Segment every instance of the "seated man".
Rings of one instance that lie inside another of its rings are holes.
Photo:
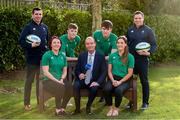
[[[107,73],[107,66],[105,61],[105,57],[94,49],[96,49],[96,43],[93,37],[87,37],[85,41],[85,46],[87,50],[87,51],[82,53],[79,55],[77,65],[75,71],[76,78],[74,85],[74,95],[76,108],[73,114],[81,113],[80,112],[80,97],[81,99],[80,93],[80,89],[88,89],[89,91],[88,101],[86,105],[86,112],[87,114],[91,114],[91,106],[96,96],[98,88],[102,88],[103,83],[105,82],[105,78]]]

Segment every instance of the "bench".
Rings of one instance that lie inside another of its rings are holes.
[[[137,77],[133,75],[133,79],[131,80],[131,84],[129,89],[128,90],[124,92],[124,97],[128,99],[130,102],[132,107],[131,107],[133,111],[137,111]],[[39,110],[41,113],[44,109],[45,108],[44,103],[49,99],[53,97],[50,93],[43,88],[43,84],[41,80],[40,79],[39,88]],[[73,81],[73,75],[75,67],[77,61],[68,61],[68,72],[67,79]],[[84,89],[82,89],[80,94],[81,94],[82,97],[87,97],[88,95],[88,90]],[[101,97],[103,94],[102,90],[98,90],[97,97]]]

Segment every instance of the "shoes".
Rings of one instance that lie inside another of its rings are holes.
[[[55,111],[55,115],[58,116],[68,115],[67,114],[65,111],[58,110],[60,111]]]
[[[91,109],[90,107],[86,107],[86,113],[87,115],[91,115],[92,114]]]
[[[144,110],[148,109],[148,104],[147,103],[143,103],[141,107],[141,110]]]
[[[114,107],[110,107],[110,109],[106,115],[107,117],[112,116],[118,116],[119,114],[119,108]]]
[[[24,110],[29,111],[32,109],[31,106],[32,105],[25,105],[24,108]]]
[[[80,110],[76,110],[71,114],[74,115],[80,114]]]
[[[113,116],[118,116],[119,114],[119,110],[118,109],[114,109],[112,115]]]
[[[107,117],[112,116],[113,110],[112,108],[111,108],[106,115]]]

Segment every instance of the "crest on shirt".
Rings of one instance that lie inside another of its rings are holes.
[[[132,33],[135,31],[131,30],[131,34]]]
[[[145,31],[143,30],[141,32],[143,35]]]
[[[114,55],[113,59],[117,58],[115,57]]]
[[[52,59],[54,59],[53,55],[51,58]]]
[[[43,28],[44,32],[46,30],[44,26]]]
[[[98,40],[97,38],[97,42],[100,42],[99,38]]]
[[[37,28],[33,28],[34,32],[36,29]]]

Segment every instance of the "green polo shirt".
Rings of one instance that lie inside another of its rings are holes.
[[[94,38],[96,42],[96,50],[105,55],[106,56],[108,56],[110,54],[112,49],[116,49],[117,48],[116,45],[117,36],[115,34],[111,33],[110,34],[108,38],[104,38],[103,35],[102,31],[100,30],[98,30],[94,32],[93,35]]]
[[[60,36],[60,38],[62,42],[61,52],[62,52],[68,57],[75,57],[75,49],[77,45],[78,47],[78,43],[79,44],[81,39],[80,38],[77,34],[76,36],[73,40],[69,40],[68,38],[68,34],[63,34],[65,35]]]
[[[62,75],[63,69],[66,65],[67,66],[66,56],[64,55],[60,52],[59,51],[58,55],[56,55],[50,50],[48,51],[43,55],[41,63],[41,66],[49,66],[49,71],[56,79],[60,80],[60,79]],[[48,80],[48,78],[44,76],[43,79],[44,80]]]
[[[118,76],[123,77],[127,75],[128,73],[128,68],[134,68],[134,59],[133,55],[129,53],[128,56],[128,61],[126,65],[122,63],[121,58],[121,56],[117,53],[119,52],[114,52],[116,53],[112,53],[109,57],[108,64],[112,64],[112,74]]]

